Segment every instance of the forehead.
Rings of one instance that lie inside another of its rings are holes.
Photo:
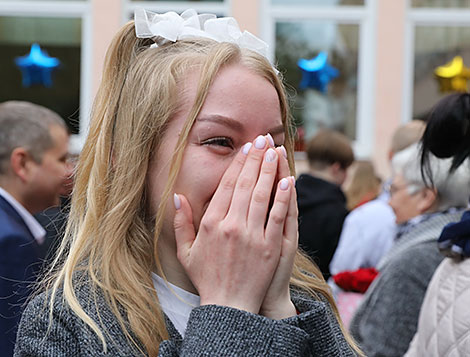
[[[50,125],[49,131],[53,142],[53,147],[51,148],[51,152],[52,150],[60,152],[67,152],[68,148],[69,138],[69,136],[65,128],[59,125]]]
[[[275,87],[265,78],[251,70],[241,65],[231,65],[221,69],[214,79],[212,84],[209,89],[207,95],[200,112],[199,116],[212,115],[217,115],[234,119],[238,121],[244,126],[253,128],[251,130],[260,130],[265,127],[273,127],[282,125],[282,120],[279,97]],[[188,109],[194,104],[200,73],[194,70],[185,78],[181,95],[181,110]]]
[[[395,184],[404,184],[407,182],[401,173],[397,173],[395,174],[394,174],[392,182]]]

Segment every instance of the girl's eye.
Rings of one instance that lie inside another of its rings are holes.
[[[232,139],[225,137],[216,137],[203,141],[202,144],[205,145],[218,146],[232,148],[234,147]]]

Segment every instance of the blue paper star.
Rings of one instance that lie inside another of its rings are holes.
[[[326,52],[320,52],[316,57],[309,60],[305,59],[300,59],[297,64],[302,71],[302,79],[300,85],[300,89],[313,88],[318,90],[323,93],[327,93],[327,87],[330,81],[335,78],[339,76],[339,70],[331,66],[327,63],[328,55]]]
[[[47,87],[52,87],[52,79],[51,74],[53,70],[59,66],[60,62],[57,58],[49,57],[45,51],[42,51],[38,44],[34,43],[32,46],[29,54],[15,59],[15,63],[21,70],[23,77],[22,83],[24,87],[29,87],[34,84],[41,84]]]

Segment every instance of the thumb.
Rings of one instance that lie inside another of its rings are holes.
[[[175,210],[174,225],[175,237],[177,249],[177,256],[179,261],[185,266],[186,259],[189,257],[191,248],[195,238],[195,231],[193,223],[192,210],[190,205],[184,195],[174,193],[174,200]]]

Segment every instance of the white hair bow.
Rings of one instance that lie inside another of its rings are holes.
[[[210,38],[218,42],[225,42],[234,43],[240,46],[254,51],[268,58],[268,45],[263,41],[254,35],[247,31],[241,32],[237,22],[233,17],[226,17],[218,18],[213,14],[202,14],[198,15],[194,9],[189,9],[185,11],[180,15],[174,12],[169,12],[162,14],[153,13],[142,8],[138,8],[135,12],[135,22],[136,36],[140,38],[152,38],[155,42],[157,46],[187,38],[196,37]]]

